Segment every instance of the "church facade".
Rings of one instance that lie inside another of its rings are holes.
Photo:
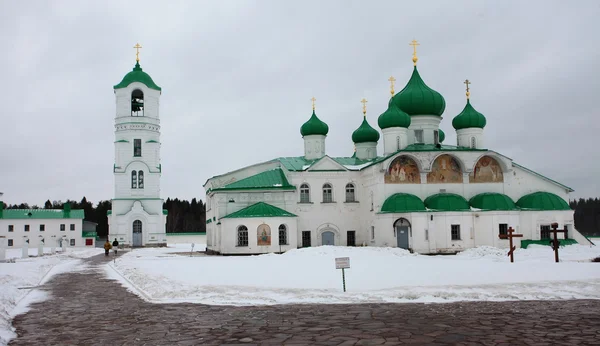
[[[207,251],[218,254],[257,254],[288,251],[296,248],[322,245],[399,247],[423,254],[453,253],[477,246],[508,247],[508,241],[500,237],[511,227],[526,240],[545,240],[550,238],[550,225],[557,222],[560,229],[568,228],[568,237],[581,243],[587,240],[574,228],[573,213],[567,202],[571,188],[518,164],[508,157],[485,146],[484,129],[488,120],[471,105],[467,81],[467,102],[462,112],[453,118],[452,124],[457,134],[457,145],[443,144],[445,135],[440,127],[446,102],[441,94],[426,85],[418,72],[416,52],[413,56],[414,68],[407,85],[398,94],[392,89],[388,108],[377,120],[381,133],[370,125],[363,106],[364,119],[352,136],[356,152],[350,157],[329,157],[326,152],[327,124],[317,117],[313,101],[313,113],[300,130],[304,143],[304,156],[281,157],[210,178],[205,183],[207,210]],[[384,153],[377,154],[377,143],[383,139]]]
[[[166,246],[166,210],[163,210],[163,200],[160,196],[160,182],[162,171],[160,156],[160,128],[159,105],[161,89],[141,67],[138,58],[135,67],[114,88],[116,100],[115,133],[114,149],[115,157],[113,170],[114,180],[114,197],[112,201],[112,209],[108,214],[109,237],[118,239],[120,243],[126,246]]]

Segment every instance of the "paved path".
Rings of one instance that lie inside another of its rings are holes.
[[[116,282],[105,278],[96,266],[108,260],[102,255],[88,260],[93,266],[89,271],[62,274],[55,277],[42,287],[53,295],[48,301],[32,304],[30,312],[16,317],[13,323],[19,336],[9,345],[283,345],[399,345],[403,344],[452,345],[542,345],[600,344],[600,301],[588,300],[509,302],[478,302],[438,304],[289,305],[250,307],[211,306],[185,303],[177,304],[150,304],[140,299]]]

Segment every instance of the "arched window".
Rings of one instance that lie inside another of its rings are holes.
[[[144,187],[144,174],[142,170],[141,169],[138,173],[138,188],[143,189]]]
[[[352,183],[348,183],[345,188],[346,196],[346,202],[354,202],[356,201],[355,196],[355,187]]]
[[[238,227],[237,232],[237,237],[238,241],[237,242],[237,246],[248,246],[248,230],[246,226],[242,225]]]
[[[131,187],[132,189],[136,189],[137,187],[137,173],[136,171],[132,171],[131,174]]]
[[[138,89],[137,89],[132,92],[131,101],[131,116],[144,116],[144,96],[142,91]]]
[[[323,203],[329,203],[333,202],[332,193],[332,188],[331,184],[327,183],[323,185]]]
[[[285,225],[283,224],[281,224],[278,229],[279,239],[279,245],[286,245],[288,244],[287,237],[287,229]]]
[[[133,233],[142,233],[142,222],[139,220],[135,220],[133,223]]]
[[[476,147],[476,139],[475,137],[471,137],[471,148],[475,149]]]
[[[310,203],[310,189],[308,185],[309,184],[302,184],[300,187],[300,203]]]

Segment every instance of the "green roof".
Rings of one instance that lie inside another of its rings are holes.
[[[422,200],[418,197],[414,195],[406,193],[396,193],[386,199],[381,208],[381,213],[395,213],[418,212],[425,211],[426,209],[424,204]]]
[[[84,219],[85,215],[83,209],[73,209],[69,212],[66,212],[62,209],[5,209],[0,212],[0,218],[3,219]]]
[[[300,131],[302,136],[315,135],[327,135],[329,129],[327,124],[319,119],[316,115],[314,109],[312,115],[308,121],[302,125]]]
[[[257,203],[235,212],[223,217],[224,218],[243,218],[266,217],[296,217],[297,215],[290,213],[285,210],[263,202],[259,202]]]
[[[427,86],[420,76],[416,66],[415,66],[411,77],[406,86],[398,93],[393,97],[394,103],[403,111],[411,116],[416,115],[430,115],[441,116],[445,109],[445,101],[441,94]]]
[[[453,127],[457,130],[469,128],[479,128],[483,129],[486,124],[486,120],[485,116],[474,109],[470,103],[470,99],[467,99],[467,103],[464,108],[462,112],[453,119],[452,123]]]
[[[361,124],[358,129],[355,130],[352,134],[352,141],[355,143],[361,143],[376,142],[379,140],[380,136],[379,132],[372,127],[368,123],[365,115]]]
[[[529,194],[522,197],[516,202],[517,206],[523,209],[538,210],[571,210],[571,209],[567,202],[563,199],[557,195],[549,192],[536,192]]]
[[[237,190],[266,189],[287,190],[295,190],[295,186],[290,185],[285,175],[281,169],[277,168],[272,170],[266,171],[240,180],[229,184],[222,187],[213,189],[212,191]]]
[[[441,129],[439,129],[438,132],[438,137],[439,143],[442,143],[445,139],[445,134],[443,130]]]
[[[122,81],[118,84],[114,86],[114,89],[119,89],[128,87],[131,83],[138,82],[143,84],[147,86],[148,88],[156,90],[161,91],[161,88],[157,85],[156,85],[152,79],[147,73],[143,72],[142,68],[140,66],[138,61],[132,71],[125,75]]]
[[[509,197],[503,194],[497,193],[481,193],[471,198],[469,202],[472,207],[484,210],[518,210],[513,200]]]
[[[439,211],[470,211],[470,207],[468,203],[465,198],[459,195],[451,193],[440,193],[427,197],[424,202],[427,208]]]
[[[378,117],[378,124],[381,129],[396,127],[408,128],[411,124],[411,120],[410,116],[395,105],[392,97],[388,104],[388,109]]]

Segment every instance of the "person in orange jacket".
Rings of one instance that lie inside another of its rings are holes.
[[[111,243],[109,242],[108,237],[106,241],[104,244],[105,256],[108,256],[109,254],[109,252],[112,247]]]

